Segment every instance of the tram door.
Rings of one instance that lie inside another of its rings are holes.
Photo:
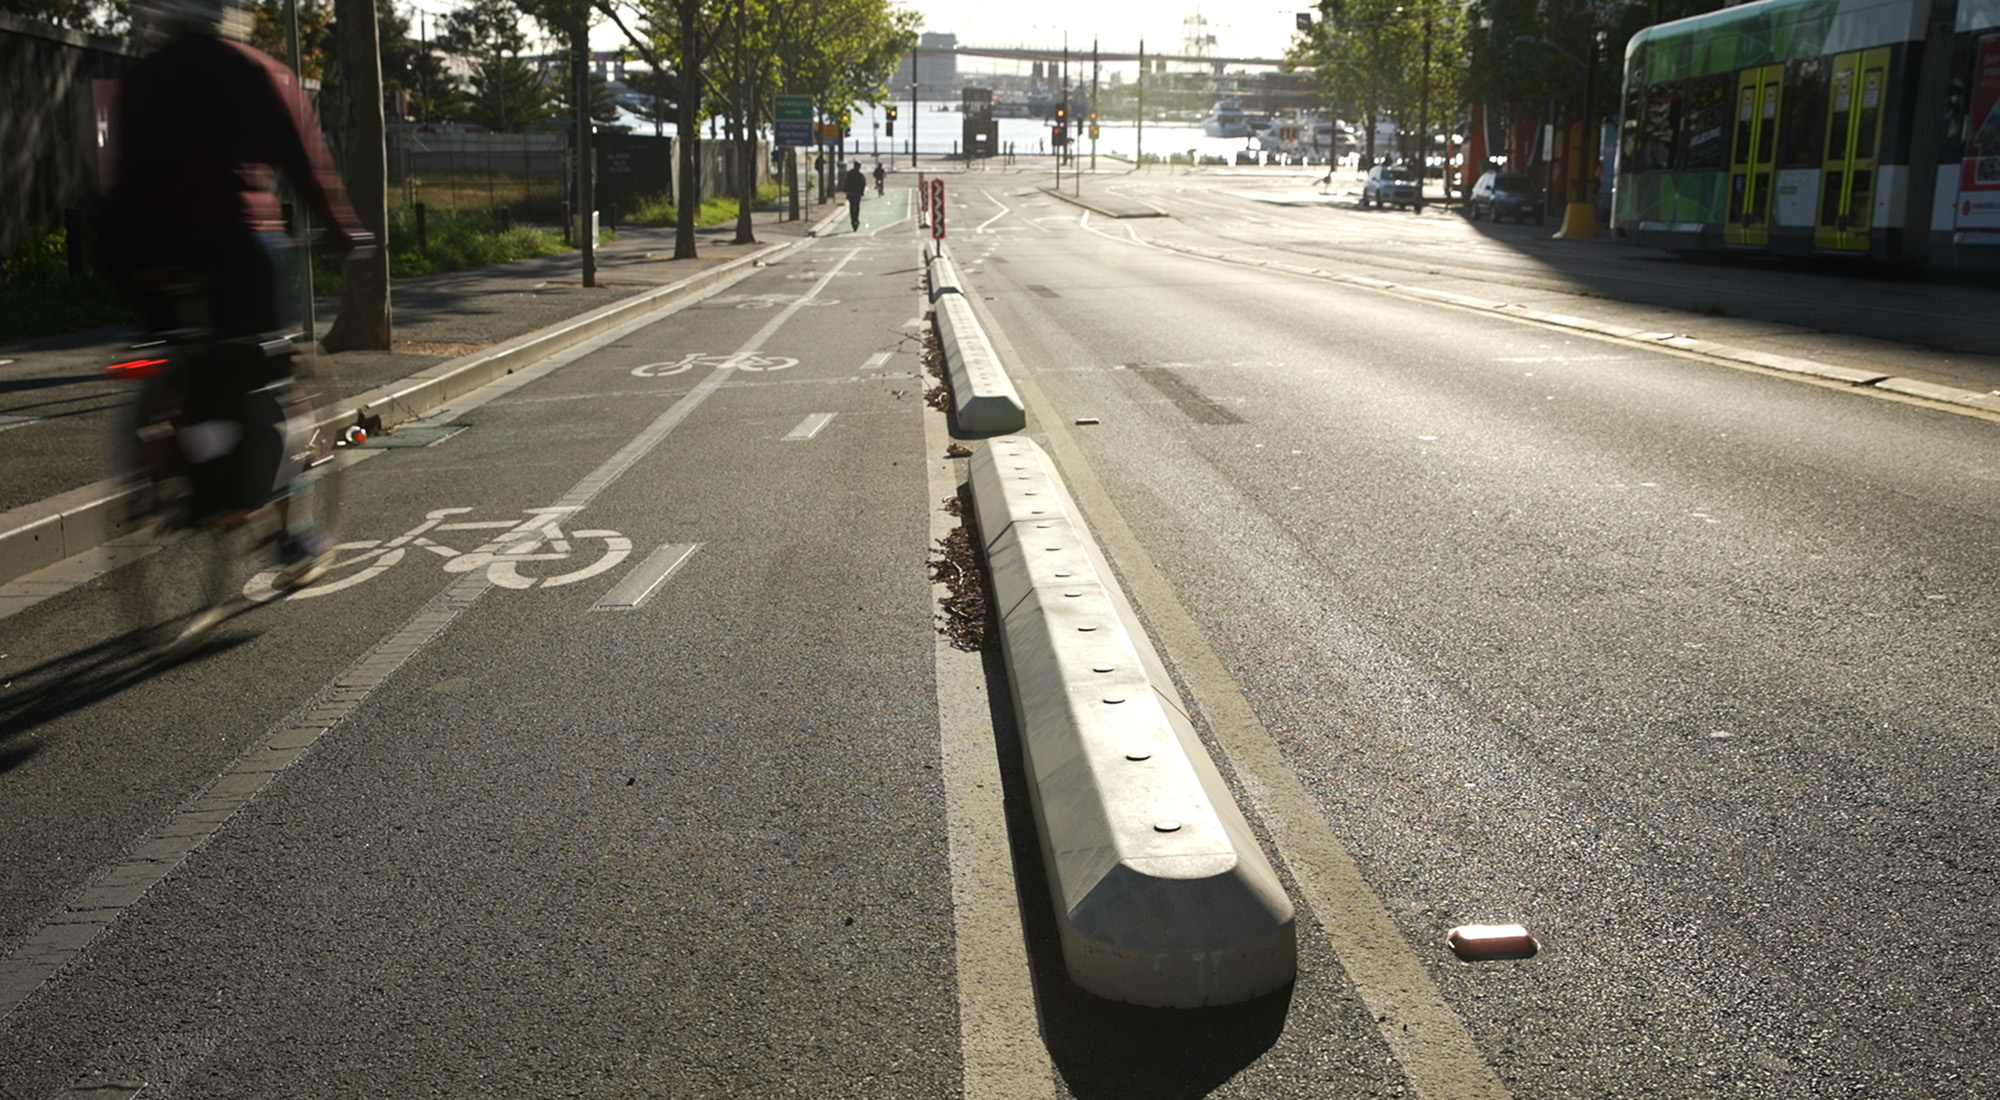
[[[1869,248],[1877,178],[1880,129],[1889,76],[1890,50],[1883,48],[1835,56],[1832,60],[1826,142],[1815,236],[1816,247],[1835,250],[1864,251]]]
[[[1732,135],[1730,188],[1724,233],[1727,244],[1758,246],[1768,245],[1779,100],[1784,70],[1782,65],[1744,70],[1740,73]]]

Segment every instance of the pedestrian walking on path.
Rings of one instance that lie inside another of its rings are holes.
[[[860,205],[869,185],[857,159],[851,165],[841,182],[841,190],[847,198],[849,204],[851,225],[854,230],[858,231]]]

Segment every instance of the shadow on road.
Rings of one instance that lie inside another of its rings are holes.
[[[1206,1096],[1253,1064],[1278,1042],[1291,1011],[1292,985],[1246,1004],[1192,1010],[1147,1008],[1100,999],[1081,990],[1067,976],[1021,754],[1003,656],[997,646],[984,654],[1004,793],[1005,812],[1014,858],[1018,900],[1043,1038],[1055,1068],[1070,1091],[1081,1100],[1175,1100]]]
[[[161,661],[145,648],[140,632],[134,631],[12,673],[0,688],[0,774],[22,765],[40,753],[47,743],[31,735],[40,727],[116,695],[169,668],[219,655],[256,637],[256,631],[235,630],[210,637],[201,648],[175,661]]]

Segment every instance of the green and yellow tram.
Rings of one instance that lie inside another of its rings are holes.
[[[1845,256],[1908,264],[2000,269],[2000,0],[1763,0],[1642,30],[1628,45],[1611,225],[1619,237],[1641,245],[1688,251],[1737,251],[1799,256]]]

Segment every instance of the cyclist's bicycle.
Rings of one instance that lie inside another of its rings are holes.
[[[193,323],[133,348],[140,356],[109,369],[137,383],[138,393],[116,422],[110,452],[123,487],[115,523],[139,559],[121,572],[134,643],[147,655],[174,660],[198,650],[217,626],[254,603],[242,594],[246,583],[276,553],[282,563],[275,588],[278,593],[313,582],[328,566],[341,521],[339,436],[321,420],[337,396],[317,355],[282,334],[224,339]],[[160,272],[151,286],[174,301],[183,320],[198,320],[200,283],[182,272]]]

